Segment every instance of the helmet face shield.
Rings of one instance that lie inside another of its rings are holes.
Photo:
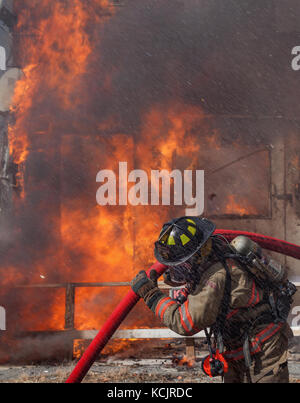
[[[193,217],[181,217],[164,224],[158,240],[155,244],[155,248],[154,253],[157,260],[162,263],[171,266],[177,266],[182,263],[186,262],[197,252],[198,252],[215,230],[215,225],[205,218]]]

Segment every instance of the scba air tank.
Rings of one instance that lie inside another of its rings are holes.
[[[284,281],[285,277],[286,271],[285,267],[268,256],[262,253],[262,249],[259,245],[246,236],[238,236],[231,241],[231,246],[236,250],[238,254],[242,255],[248,258],[251,263],[260,273],[262,275],[269,279],[272,282],[278,283]]]

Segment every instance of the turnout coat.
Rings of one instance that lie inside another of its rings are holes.
[[[246,376],[243,348],[243,337],[246,328],[249,336],[249,350],[251,354],[252,362],[250,370],[251,377],[253,382],[288,382],[287,354],[288,338],[292,337],[292,332],[287,323],[274,323],[271,313],[271,308],[264,296],[264,290],[259,287],[251,276],[233,260],[227,260],[231,278],[231,292],[229,305],[223,333],[223,339],[225,347],[224,355],[229,365],[229,369],[224,378],[225,382],[245,382]],[[180,335],[189,336],[197,333],[205,328],[209,328],[216,322],[224,296],[226,272],[221,262],[217,262],[204,271],[194,292],[188,296],[187,300],[182,305],[172,299],[157,288],[152,289],[145,295],[144,300],[150,308],[161,320],[165,325]]]

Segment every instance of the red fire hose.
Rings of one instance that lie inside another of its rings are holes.
[[[230,241],[239,235],[243,235],[248,237],[259,244],[263,248],[271,251],[276,252],[298,259],[300,259],[300,246],[281,240],[271,237],[260,234],[243,231],[225,230],[220,229],[215,231],[214,234],[222,235],[229,241]]]
[[[127,315],[140,299],[140,297],[131,290],[127,294],[121,301],[107,320],[97,335],[91,343],[77,364],[66,382],[69,383],[79,383],[84,377],[93,363],[98,358],[99,354],[119,326]],[[157,262],[147,271],[148,278],[151,270],[155,270],[159,276],[163,274],[167,267]]]
[[[66,382],[69,383],[80,383],[104,347],[127,315],[139,300],[141,298],[131,290],[127,294],[121,301],[107,320],[97,335],[91,343],[73,370]],[[300,260],[300,246],[281,240],[259,234],[242,231],[224,230],[216,230],[214,234],[218,234],[223,236],[229,241],[230,241],[239,235],[243,235],[247,236],[259,244],[262,248],[287,255]],[[147,275],[149,276],[151,270],[155,270],[161,276],[167,267],[157,262],[147,271]]]

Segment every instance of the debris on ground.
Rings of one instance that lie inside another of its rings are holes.
[[[148,343],[139,344],[135,344],[135,348],[128,348],[115,354],[102,354],[90,369],[83,382],[88,383],[222,383],[221,377],[211,378],[207,377],[202,371],[201,366],[201,359],[208,354],[203,345],[196,343],[196,357],[192,363],[186,356],[185,343],[176,341],[171,343],[149,341]],[[68,378],[76,363],[75,359],[73,362],[66,360],[59,362],[45,362],[20,365],[4,365],[0,366],[0,383],[63,383]],[[291,383],[300,383],[300,363],[298,350],[290,354],[289,367]]]

